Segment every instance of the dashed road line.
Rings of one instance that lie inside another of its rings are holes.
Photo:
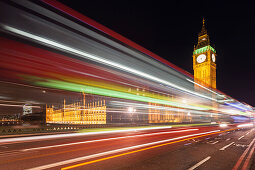
[[[250,131],[245,134],[247,135],[253,130],[250,130]]]
[[[233,142],[225,146],[218,150],[222,150],[223,151],[224,150],[233,144],[235,143]]]
[[[238,140],[242,139],[244,136],[244,135],[240,137],[239,136]]]
[[[212,157],[210,156],[208,156],[208,157],[202,160],[187,170],[193,170],[201,165],[207,161]]]
[[[215,144],[219,142],[220,141],[216,141],[214,142],[211,141],[206,143],[211,144]]]
[[[215,144],[219,142],[220,141],[216,141],[210,144]]]

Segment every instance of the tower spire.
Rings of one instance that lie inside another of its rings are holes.
[[[205,19],[203,17],[202,24],[202,28],[200,34],[199,32],[199,36],[201,36],[207,34],[207,31],[205,27]]]
[[[201,32],[198,33],[198,45],[197,43],[196,49],[202,48],[202,47],[210,45],[209,35],[208,35],[205,25],[205,18],[203,18],[202,23],[202,27]]]

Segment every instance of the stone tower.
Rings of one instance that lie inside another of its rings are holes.
[[[205,21],[203,18],[203,23],[201,32],[198,35],[198,42],[196,46],[194,47],[193,58],[193,62],[194,78],[195,82],[200,84],[208,88],[208,87],[211,88],[216,89],[216,51],[210,44],[209,36],[205,27]]]

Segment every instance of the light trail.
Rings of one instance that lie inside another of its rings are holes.
[[[248,123],[246,124],[241,124],[236,127],[248,127],[253,126],[253,123]]]
[[[167,100],[165,100],[149,97],[126,93],[118,91],[110,90],[107,89],[90,86],[79,84],[50,79],[42,79],[39,82],[37,77],[37,82],[34,83],[40,86],[43,86],[60,89],[72,91],[76,92],[80,92],[82,88],[85,93],[100,95],[125,99],[133,100],[137,101],[154,103],[163,104],[176,107],[181,107],[190,109],[201,110],[208,110],[212,109],[213,110],[215,108],[208,106],[195,106],[182,103],[175,102]],[[31,76],[28,77],[32,78]]]
[[[75,165],[68,167],[62,168],[63,170],[65,169],[69,169],[81,166],[92,163],[121,156],[133,153],[150,149],[175,143],[192,139],[194,138],[190,138],[196,136],[198,137],[203,136],[207,134],[211,134],[218,133],[221,131],[219,130],[216,130],[212,131],[200,133],[189,135],[173,138],[159,141],[148,143],[143,144],[129,147],[113,150],[95,154],[77,158],[72,159],[54,163],[46,165],[36,167],[28,169],[29,170],[41,170],[51,168],[58,166],[64,165],[80,161],[82,161],[107,155],[114,154],[140,148],[143,147],[148,147],[146,148],[145,148],[129,152],[104,158],[101,159],[88,162]],[[175,140],[177,140],[179,141],[172,142],[170,142]],[[182,140],[178,140],[180,139],[182,139]],[[183,139],[186,138],[188,139]],[[151,146],[154,145],[156,146]]]
[[[20,105],[10,104],[0,104],[0,106],[13,107],[24,107],[24,105]],[[39,106],[30,106],[28,107],[35,108],[42,108]]]
[[[212,93],[213,93],[221,97],[225,97],[223,96],[220,94],[219,94],[212,90],[203,86],[200,84],[193,81],[189,79],[186,79],[186,80],[195,84],[211,92]]]
[[[145,78],[160,83],[164,84],[194,95],[205,98],[210,100],[217,101],[216,99],[201,94],[187,89],[179,86],[172,83],[159,78],[148,74],[143,72],[123,65],[109,60],[104,59],[101,57],[87,53],[88,52],[81,51],[73,48],[54,41],[35,35],[29,33],[12,27],[6,25],[2,25],[3,29],[27,38],[35,40],[40,42],[41,43],[52,46],[58,49],[69,52],[97,62],[117,68],[128,72]]]
[[[157,145],[141,149],[128,152],[120,154],[107,157],[99,159],[86,162],[62,168],[61,170],[65,170],[74,168],[90,164],[106,160],[118,157],[123,156],[130,154],[139,152],[155,148],[168,145],[171,144],[172,144],[185,141],[188,140],[189,140],[201,137],[210,135],[220,133],[227,132],[225,131],[237,130],[235,129],[229,129],[229,130],[214,132],[207,134],[202,135],[189,138],[176,141],[162,144]],[[59,164],[58,166],[60,166]],[[41,167],[43,167],[42,165]]]
[[[104,134],[115,133],[125,132],[140,131],[152,130],[161,129],[166,129],[173,128],[170,126],[167,126],[163,127],[159,127],[141,128],[128,129],[122,130],[118,130],[106,131],[94,132],[82,133],[64,134],[53,135],[41,136],[26,137],[10,138],[4,139],[0,139],[0,144],[5,144],[9,142],[9,143],[22,142],[26,141],[43,140],[60,138],[71,137],[83,136],[92,135]]]
[[[218,113],[209,112],[205,112],[194,110],[190,110],[178,108],[173,108],[161,106],[157,106],[137,103],[124,102],[118,101],[111,101],[112,106],[113,105],[120,106],[126,105],[127,106],[132,106],[138,108],[149,109],[151,108],[159,110],[164,110],[175,111],[179,111],[187,113],[189,112],[197,114],[219,115]]]
[[[130,138],[142,137],[151,136],[166,134],[175,133],[180,133],[182,132],[195,131],[200,129],[185,129],[187,130],[174,131],[166,132],[152,133],[139,135],[127,136],[111,138],[100,139],[88,141],[79,142],[64,144],[56,145],[41,147],[25,149],[21,150],[24,151],[28,151],[35,150],[46,149],[58,147],[74,145],[81,144],[83,144],[97,142],[103,142],[105,141],[116,140]]]

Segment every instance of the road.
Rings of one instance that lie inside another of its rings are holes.
[[[240,128],[233,125],[223,128],[217,126],[197,127],[168,128],[158,129],[122,131],[116,132],[111,132],[84,134],[65,134],[12,138],[0,139],[0,169],[61,169],[179,169],[207,169],[211,169],[215,170],[220,169],[230,169],[253,168],[253,155],[255,138],[255,132],[253,127],[245,128]]]

